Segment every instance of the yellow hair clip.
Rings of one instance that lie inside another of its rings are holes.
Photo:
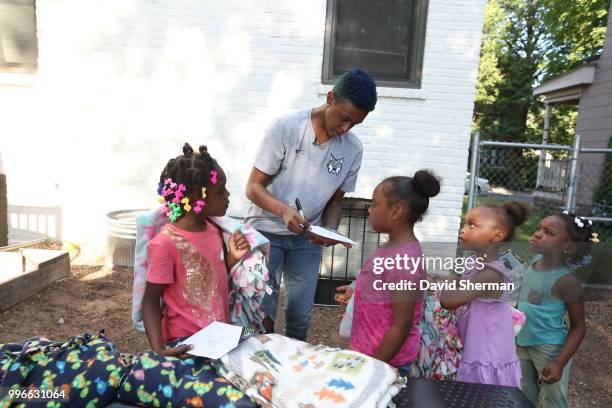
[[[206,187],[202,187],[202,198],[205,199],[207,195],[206,194]]]

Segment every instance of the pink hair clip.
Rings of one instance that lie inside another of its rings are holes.
[[[213,185],[216,185],[218,181],[217,179],[218,175],[218,174],[217,170],[212,170],[211,173],[211,181]]]
[[[196,203],[195,207],[193,209],[194,212],[199,214],[202,210],[205,205],[205,202],[202,200],[197,200]]]

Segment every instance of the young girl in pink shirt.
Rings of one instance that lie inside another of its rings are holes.
[[[440,184],[434,175],[421,169],[412,178],[403,176],[387,178],[378,185],[373,192],[372,205],[369,210],[369,220],[374,231],[388,234],[389,240],[370,256],[358,274],[354,291],[348,286],[343,286],[337,289],[344,292],[344,298],[348,299],[354,294],[353,319],[350,340],[350,348],[386,362],[398,368],[402,375],[406,375],[418,354],[420,333],[418,326],[422,312],[422,293],[419,282],[426,277],[423,263],[410,261],[424,258],[421,247],[414,233],[414,226],[422,217],[428,208],[430,198],[436,196],[440,189]],[[413,286],[407,287],[409,281]]]
[[[153,351],[163,355],[185,357],[190,345],[166,348],[168,344],[192,335],[214,321],[227,322],[229,313],[228,304],[228,271],[250,250],[246,238],[237,230],[229,240],[229,248],[225,249],[221,232],[207,217],[224,216],[229,205],[229,193],[226,188],[226,176],[219,164],[210,156],[205,146],[200,146],[198,154],[186,143],[182,155],[170,160],[161,174],[158,192],[170,221],[148,244],[148,275],[142,306],[143,319],[146,333]],[[163,308],[159,303],[163,299]]]

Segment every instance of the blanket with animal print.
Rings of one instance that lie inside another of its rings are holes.
[[[393,406],[391,400],[405,384],[392,367],[380,361],[354,351],[313,345],[275,334],[254,336],[214,363],[218,372],[243,391],[260,405],[267,408],[296,407],[304,408],[335,407],[382,407]]]
[[[242,391],[237,389],[224,378],[219,376],[215,369],[209,365],[209,360],[202,358],[191,358],[180,360],[178,358],[161,356],[151,351],[147,351],[137,359],[135,363],[127,372],[117,397],[119,400],[140,406],[149,407],[192,407],[197,408],[208,407],[231,408],[255,408],[256,406]]]

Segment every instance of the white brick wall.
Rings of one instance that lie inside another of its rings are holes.
[[[65,212],[64,237],[75,241],[104,241],[104,213],[114,209],[151,207],[154,203],[157,177],[169,157],[179,154],[182,143],[205,144],[230,175],[229,186],[232,196],[231,214],[243,214],[248,206],[243,190],[262,131],[272,118],[291,109],[319,106],[328,87],[320,84],[326,0],[178,0],[171,2],[156,0],[38,0],[39,74],[28,78],[0,75],[1,149],[8,177],[9,201],[15,204],[61,204]],[[355,196],[369,197],[378,180],[393,174],[409,175],[421,168],[432,168],[444,179],[442,193],[433,200],[429,215],[417,230],[424,239],[455,240],[458,228],[471,120],[483,14],[485,0],[430,0],[429,6],[422,85],[419,90],[379,88],[378,108],[355,131],[364,143],[364,160]]]

